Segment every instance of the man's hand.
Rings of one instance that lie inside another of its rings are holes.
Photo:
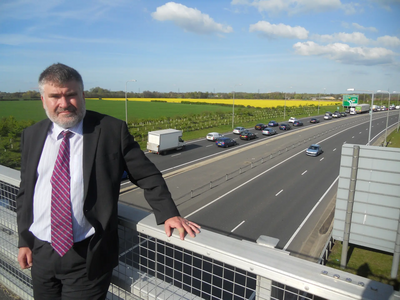
[[[27,247],[23,247],[19,248],[18,256],[18,260],[19,264],[22,269],[27,269],[31,267],[32,265],[32,254],[31,250]]]
[[[186,231],[191,237],[195,237],[197,235],[196,234],[200,233],[200,229],[201,227],[195,223],[189,221],[179,216],[177,216],[167,219],[164,224],[165,230],[167,236],[170,237],[172,233],[172,229],[175,228],[179,231],[180,239],[184,241],[185,233]]]

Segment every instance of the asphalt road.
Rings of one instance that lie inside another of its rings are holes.
[[[171,191],[183,216],[187,216],[204,227],[234,237],[254,241],[261,235],[271,236],[279,239],[278,248],[297,253],[303,246],[304,238],[310,236],[327,209],[332,209],[332,203],[337,188],[335,184],[339,174],[341,147],[342,143],[366,144],[368,137],[369,115],[365,114],[326,121],[316,124],[304,126],[266,139],[260,138],[254,141],[239,141],[240,145],[226,149],[217,149],[212,143],[202,140],[194,142],[195,146],[189,151],[162,156],[153,155],[149,156],[164,173]],[[259,161],[262,158],[266,158],[264,163],[250,169],[210,190],[206,188],[202,194],[192,199],[181,197],[189,192],[229,173]],[[139,189],[135,189],[120,196],[121,201],[146,209],[150,209],[143,197],[143,192]],[[375,113],[371,137],[384,130],[386,123],[386,113]],[[318,157],[307,157],[303,151],[312,143],[321,143],[324,153]],[[391,116],[389,124],[397,121],[398,112]],[[309,215],[314,209],[314,214]]]

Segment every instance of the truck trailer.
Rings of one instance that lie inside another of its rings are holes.
[[[180,150],[185,147],[185,143],[182,139],[182,131],[174,129],[166,129],[162,130],[148,132],[148,136],[147,149],[150,152],[158,154],[165,154],[171,150]]]
[[[370,105],[368,104],[359,104],[354,107],[351,107],[350,110],[350,114],[359,114],[369,112],[370,108]]]

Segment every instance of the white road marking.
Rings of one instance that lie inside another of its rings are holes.
[[[252,181],[274,169],[287,161],[304,152],[307,149],[304,149],[291,156],[261,173],[249,180],[236,187],[230,191],[224,194],[203,206],[199,208],[191,213],[185,216],[185,218],[187,218],[202,210],[207,207],[228,195],[232,193],[238,189],[246,185]],[[352,127],[349,127],[326,138],[316,143],[319,144],[343,132],[359,125],[360,124],[357,124]],[[202,157],[204,158],[197,159],[193,161],[180,165],[181,166],[192,163],[196,161],[202,160],[206,158],[206,157]],[[323,198],[332,186],[338,179],[340,177],[337,177],[337,178],[328,189],[325,193],[321,199]],[[372,138],[371,137],[371,141],[377,137],[380,133],[377,134],[377,135]],[[180,166],[176,166],[167,170],[173,169]],[[216,156],[215,155],[215,154],[207,156],[208,157]],[[292,239],[297,233],[296,231],[293,237],[292,235]],[[393,125],[389,127],[396,125],[396,123]],[[165,172],[165,170],[161,172]],[[289,243],[286,244],[289,245]],[[382,132],[384,131],[383,129]]]
[[[173,157],[181,155],[181,153],[176,154],[170,156]]]
[[[303,175],[307,173],[307,169],[306,171],[305,171],[300,175]]]
[[[282,191],[283,193],[283,188],[282,190],[278,192],[275,196],[278,196]]]
[[[324,158],[323,156],[320,160],[320,161],[324,160]]]
[[[289,240],[284,247],[283,250],[286,250],[290,244],[307,221],[318,206],[322,201],[331,188],[332,188],[339,178],[339,176],[338,176],[331,185],[322,196],[309,213]]]
[[[215,145],[213,145],[208,145],[205,147],[211,147]]]
[[[241,223],[237,225],[234,229],[231,230],[231,232],[233,232],[245,222],[246,221],[242,221]]]
[[[336,148],[334,148],[333,151],[336,151]]]

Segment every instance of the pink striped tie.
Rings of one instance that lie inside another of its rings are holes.
[[[69,139],[72,134],[70,131],[64,131],[61,133],[63,137],[51,179],[52,189],[51,220],[51,238],[52,242],[51,244],[55,251],[62,257],[73,246],[72,219],[71,212],[70,189],[70,168],[69,164],[70,160],[70,154]]]

